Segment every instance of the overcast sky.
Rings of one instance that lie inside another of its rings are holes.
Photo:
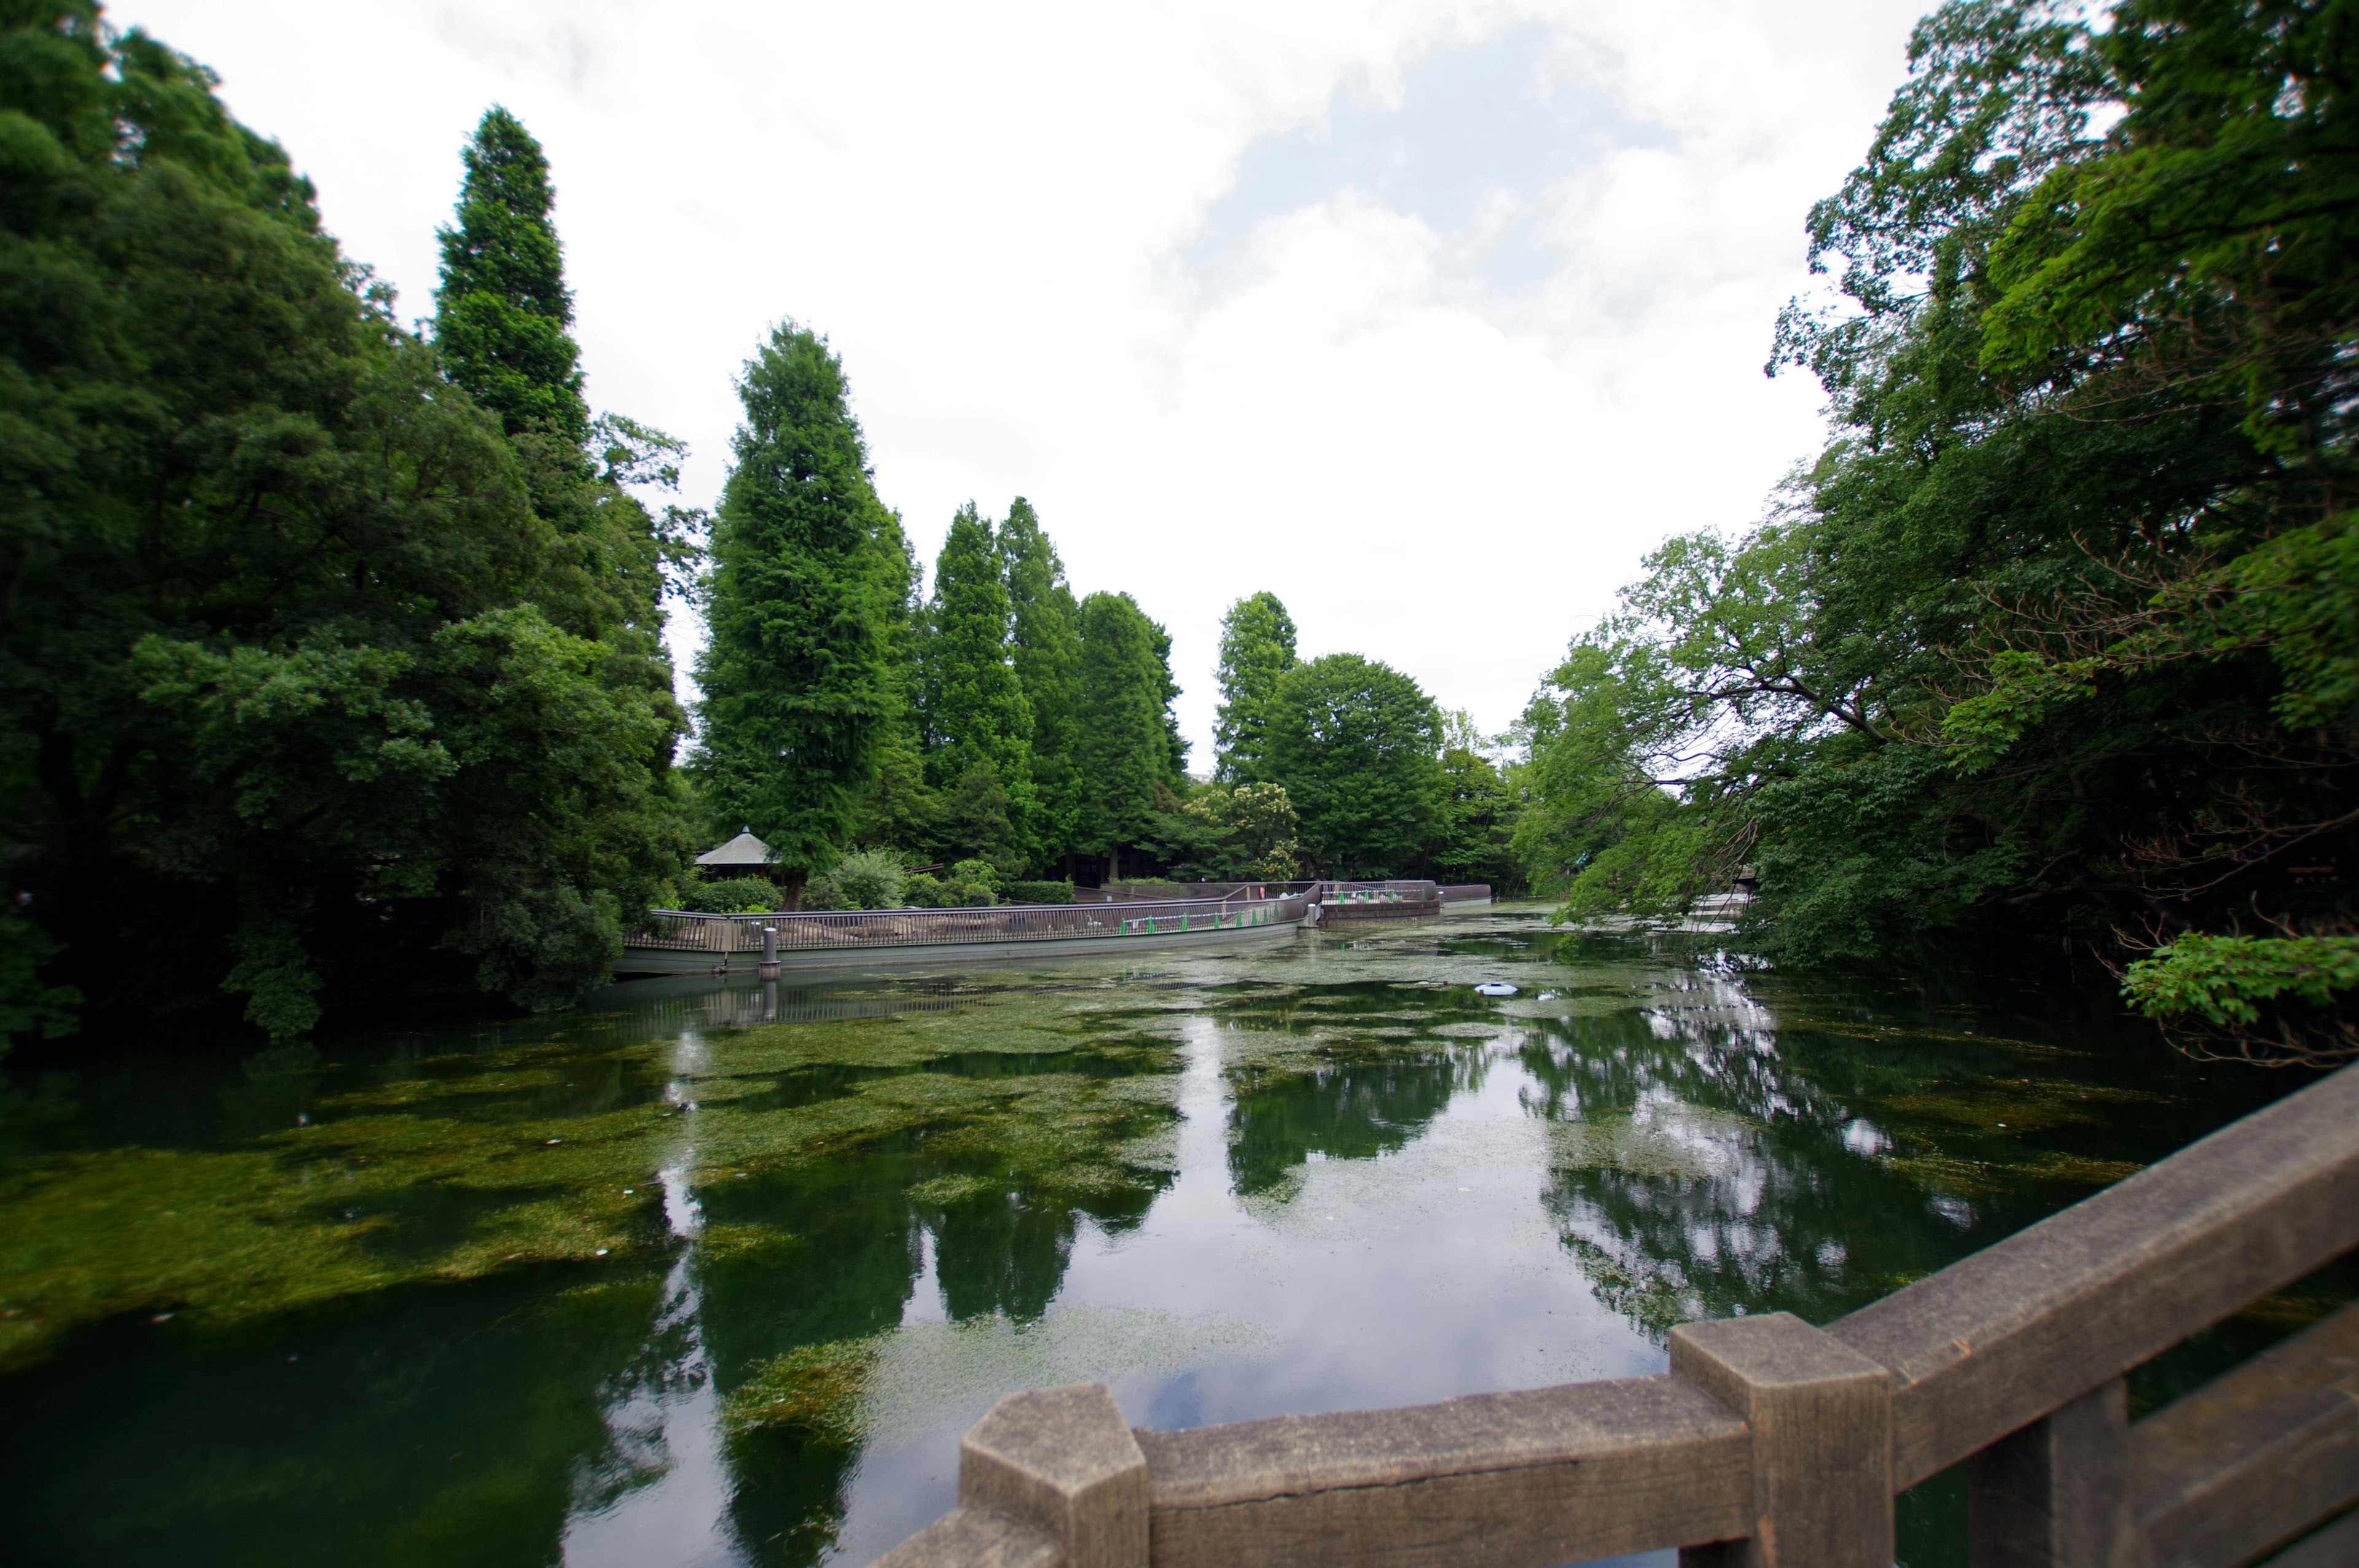
[[[1170,630],[1194,767],[1209,767],[1218,617],[1240,595],[1275,590],[1299,622],[1305,656],[1348,649],[1387,661],[1495,730],[1667,533],[1749,524],[1781,475],[1821,440],[1821,391],[1806,378],[1762,376],[1777,308],[1803,286],[1804,214],[1857,160],[1897,84],[1919,0],[1582,0],[1563,4],[1196,0],[1191,5],[549,3],[321,5],[314,0],[125,0],[108,13],[213,67],[234,114],[288,148],[348,253],[398,287],[405,318],[431,312],[437,225],[449,220],[464,140],[489,103],[514,110],[549,149],[592,405],[657,424],[692,444],[685,500],[710,505],[725,473],[738,369],[771,322],[790,317],[827,334],[844,359],[883,494],[929,562],[956,505],[1031,497],[1081,591],[1125,589]]]

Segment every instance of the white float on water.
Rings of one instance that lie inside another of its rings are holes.
[[[1518,988],[1512,984],[1502,982],[1485,982],[1476,985],[1473,989],[1476,994],[1490,997],[1504,997],[1517,994]]]

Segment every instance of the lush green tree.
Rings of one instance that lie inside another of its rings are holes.
[[[443,261],[435,335],[448,373],[483,406],[495,413],[511,437],[528,431],[551,430],[579,448],[592,434],[577,345],[570,334],[574,302],[563,276],[560,246],[551,213],[554,197],[549,165],[539,144],[516,117],[497,105],[486,111],[464,155],[465,176],[453,226],[438,232]]]
[[[225,990],[273,1033],[299,1033],[335,1002],[466,979],[534,1003],[565,1000],[607,973],[622,931],[677,865],[681,847],[664,784],[675,717],[657,670],[578,632],[538,602],[560,551],[498,421],[443,380],[432,351],[394,325],[390,295],[342,259],[283,152],[227,117],[204,70],[140,33],[109,34],[90,5],[0,11],[0,418],[13,433],[0,457],[0,564],[11,611],[0,636],[0,818],[22,913],[63,951],[38,968],[11,924],[8,1007],[55,1009],[71,984],[114,1008],[186,1007]]]
[[[1027,843],[1033,826],[1032,712],[1011,657],[1014,625],[1003,560],[992,526],[970,501],[957,512],[935,566],[930,670],[935,742],[928,768],[937,788],[956,789],[979,764],[986,764],[1005,801],[1016,845]]]
[[[1445,786],[1425,859],[1434,877],[1445,882],[1486,882],[1501,892],[1520,884],[1522,879],[1512,839],[1521,814],[1516,793],[1486,752],[1493,741],[1480,733],[1467,711],[1452,710],[1443,714],[1443,741],[1440,762]]]
[[[1071,845],[1080,817],[1079,775],[1073,758],[1082,717],[1079,688],[1080,641],[1077,602],[1065,579],[1063,565],[1029,501],[1018,495],[997,532],[997,545],[1012,613],[1011,655],[1017,683],[1031,713],[1032,727],[1029,741],[1035,795],[1031,857],[1038,864],[1054,860]]]
[[[1074,755],[1080,776],[1080,810],[1074,849],[1107,858],[1106,880],[1118,880],[1121,853],[1147,835],[1158,789],[1172,781],[1166,711],[1170,688],[1168,669],[1158,650],[1161,631],[1125,592],[1088,595],[1080,605],[1081,650],[1080,676],[1081,710],[1088,719],[1078,736]]]
[[[1164,812],[1172,821],[1171,871],[1181,879],[1198,876],[1225,881],[1292,880],[1299,874],[1299,820],[1283,787],[1270,783],[1205,786],[1173,803]]]
[[[1434,704],[1414,680],[1381,663],[1343,653],[1299,665],[1281,676],[1267,709],[1266,770],[1269,781],[1283,786],[1300,820],[1302,845],[1325,876],[1379,877],[1403,874],[1415,864],[1438,813],[1444,783],[1440,765],[1440,719]]]
[[[1555,792],[1527,838],[1594,847],[1573,886],[1575,905],[1635,891],[1660,904],[1712,885],[1740,858],[1761,866],[1760,939],[1792,960],[2082,948],[2131,970],[2139,1004],[2213,1028],[2277,1027],[2270,1049],[2340,1048],[2316,999],[2341,985],[2332,945],[2350,941],[2354,741],[2359,741],[2359,546],[2350,508],[2353,339],[2359,334],[2359,221],[2345,196],[2359,170],[2349,126],[2351,20],[2339,5],[2153,0],[2092,20],[2060,6],[1959,0],[1925,20],[1912,46],[1914,67],[1859,171],[1811,216],[1814,261],[1839,272],[1836,301],[1787,313],[1778,362],[1809,365],[1825,383],[1843,428],[1770,521],[1743,538],[1674,540],[1610,626],[1577,643],[1558,681],[1560,721],[1532,765]],[[2262,1003],[2245,1019],[2229,993],[2243,985]]]
[[[819,335],[789,322],[776,328],[746,366],[738,388],[746,416],[734,440],[735,459],[714,524],[706,601],[709,639],[698,666],[703,698],[698,765],[717,819],[747,824],[773,848],[790,902],[811,874],[830,868],[853,838],[899,712],[889,648],[891,554],[899,529],[872,492],[864,438],[850,410],[842,363]]]
[[[1235,601],[1223,617],[1218,670],[1220,697],[1215,733],[1217,783],[1250,782],[1259,777],[1266,749],[1266,733],[1268,705],[1280,677],[1298,664],[1296,626],[1277,596],[1266,591]]]

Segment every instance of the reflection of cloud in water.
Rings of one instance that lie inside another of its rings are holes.
[[[706,1065],[707,1050],[693,1029],[684,1030],[671,1049],[666,1099],[682,1106],[669,1159],[658,1174],[668,1227],[684,1243],[667,1276],[658,1315],[638,1363],[615,1382],[605,1412],[610,1447],[578,1469],[563,1539],[564,1568],[630,1568],[655,1561],[691,1568],[744,1561],[728,1507],[734,1488],[720,1424],[720,1401],[703,1335],[694,1241],[704,1228],[704,1213],[690,1181],[696,1156],[694,1102],[687,1098],[690,1077]]]
[[[907,1324],[885,1338],[870,1378],[859,1421],[864,1438],[883,1447],[905,1442],[940,1424],[945,1406],[982,1406],[1010,1391],[1082,1381],[1116,1381],[1136,1375],[1168,1377],[1216,1362],[1230,1365],[1268,1357],[1278,1350],[1275,1336],[1258,1325],[1221,1316],[1082,1305],[1054,1313],[1036,1322],[1014,1322],[1000,1316],[953,1323],[929,1319]]]

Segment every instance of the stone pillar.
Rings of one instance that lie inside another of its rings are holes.
[[[1148,1561],[1147,1476],[1145,1456],[1105,1384],[1089,1383],[1031,1390],[1005,1397],[969,1432],[962,1444],[959,1499],[962,1509],[985,1509],[1027,1524],[1054,1539],[1062,1548],[1064,1568],[1147,1568]]]

